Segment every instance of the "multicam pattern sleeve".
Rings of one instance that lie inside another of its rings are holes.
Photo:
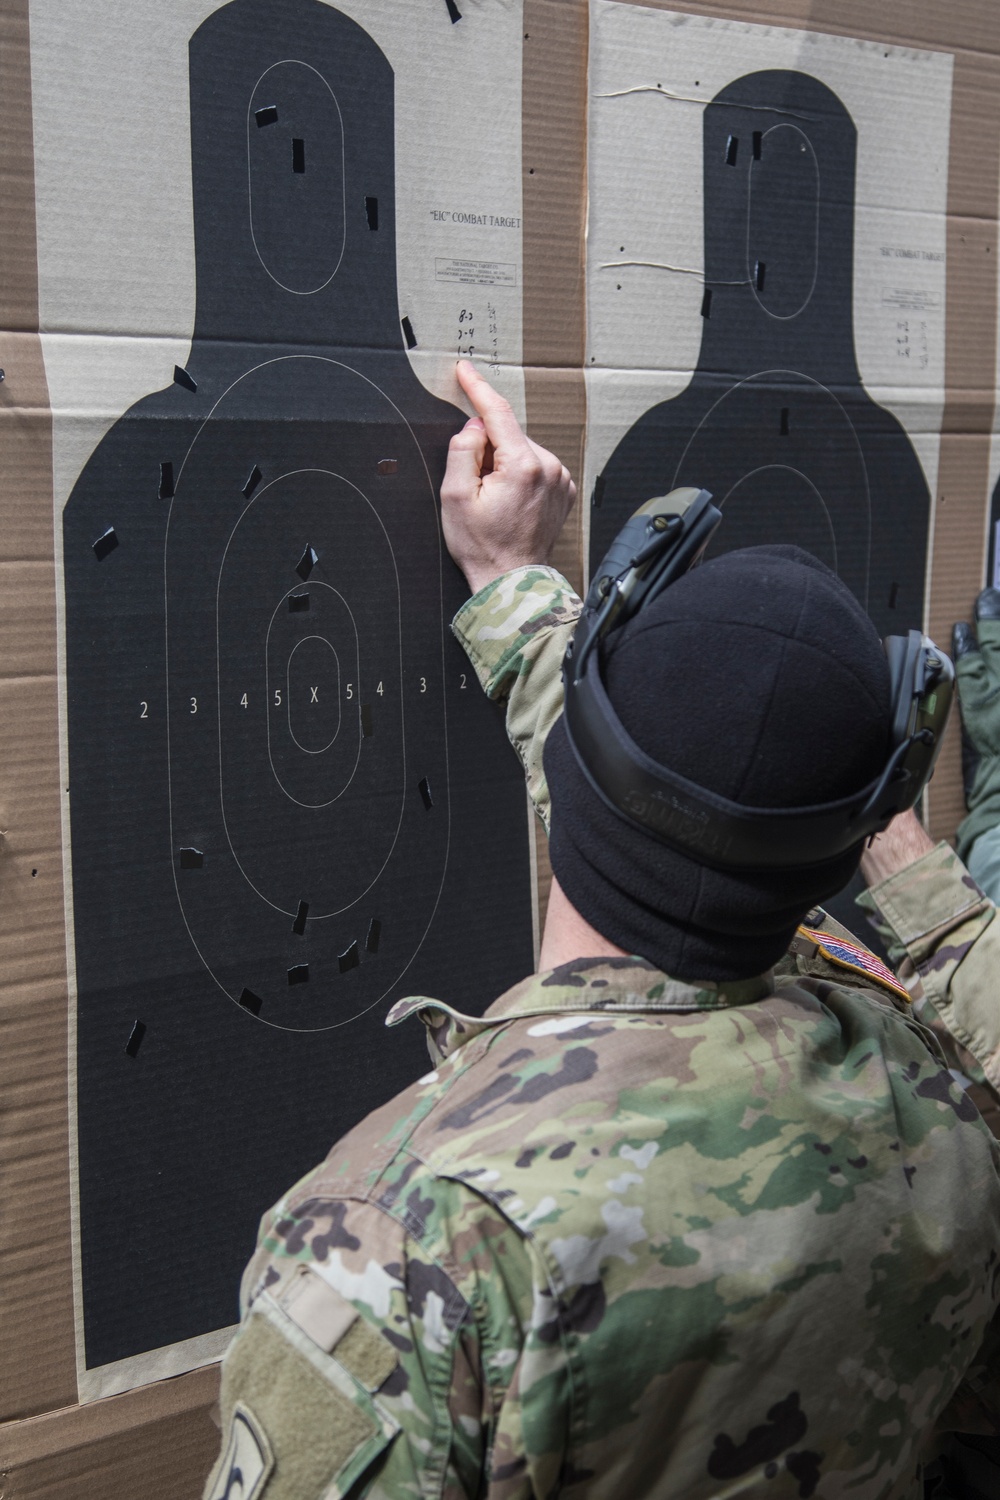
[[[934,1030],[950,1062],[970,1082],[972,1098],[995,1135],[1000,1135],[1000,924],[995,921],[996,911],[948,844],[943,841],[918,860],[856,898],[884,940],[892,960],[912,994],[915,1013]]]
[[[488,1202],[462,1184],[428,1170],[407,1147],[408,1135],[447,1085],[456,1064],[441,1058],[441,1066],[389,1107],[370,1116],[263,1218],[256,1253],[244,1273],[241,1295],[242,1327],[223,1365],[221,1408],[225,1434],[251,1421],[274,1461],[257,1500],[335,1500],[347,1494],[381,1500],[434,1496],[438,1500],[470,1500],[481,1493],[483,1472],[503,1473],[506,1452],[521,1451],[515,1371],[532,1306],[532,1274],[519,1233]],[[205,1496],[226,1495],[226,1443]],[[497,1500],[530,1500],[520,1478],[514,1485],[498,1483]],[[458,1064],[475,1060],[482,1047],[464,1046]]]
[[[565,577],[549,567],[535,566],[517,569],[494,580],[465,604],[452,621],[452,630],[465,649],[487,695],[506,706],[507,733],[524,766],[529,794],[546,830],[549,824],[549,796],[542,763],[545,740],[563,705],[562,661],[583,605]]]

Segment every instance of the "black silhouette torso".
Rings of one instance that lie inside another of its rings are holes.
[[[418,991],[478,1009],[532,967],[531,898],[523,781],[497,712],[485,699],[446,624],[468,591],[441,548],[436,496],[448,439],[464,419],[420,386],[403,351],[395,282],[392,69],[360,27],[318,0],[237,0],[212,15],[191,40],[192,142],[197,263],[197,329],[186,373],[127,412],[94,453],[64,510],[69,748],[76,972],[81,1239],[87,1367],[188,1338],[235,1321],[237,1283],[263,1209],[357,1120],[425,1068],[420,1028],[383,1029],[389,1002]]]
[[[684,393],[647,411],[621,440],[595,487],[591,524],[590,565],[596,566],[628,514],[642,501],[680,485],[699,485],[711,490],[725,517],[712,551],[778,541],[801,544],[837,571],[869,612],[882,635],[922,624],[929,504],[927,483],[907,435],[894,417],[871,400],[861,384],[852,341],[852,283],[856,130],[845,108],[828,88],[803,73],[774,71],[751,74],[728,85],[704,111],[705,292],[699,365]]]

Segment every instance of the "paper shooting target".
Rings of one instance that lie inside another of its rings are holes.
[[[449,438],[464,417],[423,389],[406,358],[395,280],[392,69],[361,27],[318,0],[235,0],[212,15],[191,38],[191,120],[197,279],[196,332],[186,367],[118,420],[88,462],[63,513],[67,711],[75,947],[80,1244],[87,1368],[101,1366],[233,1324],[239,1278],[262,1211],[359,1118],[427,1068],[420,1027],[385,1031],[390,1001],[417,991],[478,1010],[532,968],[532,896],[523,774],[506,740],[501,712],[485,699],[447,623],[468,592],[442,547],[436,498]]]
[[[709,554],[770,542],[798,543],[836,570],[870,614],[881,634],[903,631],[922,623],[929,512],[927,481],[906,432],[893,415],[875,403],[862,386],[852,338],[852,297],[856,129],[837,95],[816,79],[800,72],[775,70],[748,74],[726,86],[704,110],[705,285],[702,305],[703,331],[698,367],[683,394],[650,408],[622,438],[596,483],[592,499],[590,563],[595,568],[627,516],[644,500],[686,484],[710,489],[724,516]]]

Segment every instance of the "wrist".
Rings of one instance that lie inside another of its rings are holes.
[[[873,886],[906,868],[934,848],[934,843],[920,823],[913,810],[896,817],[884,832],[876,836],[870,848],[866,848],[861,861],[861,872],[867,884]]]

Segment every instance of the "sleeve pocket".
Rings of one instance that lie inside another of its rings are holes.
[[[221,1401],[225,1437],[222,1454],[205,1489],[205,1500],[341,1500],[394,1439],[399,1427],[354,1375],[331,1355],[326,1353],[265,1294],[258,1298],[250,1315],[231,1346],[223,1365]]]

